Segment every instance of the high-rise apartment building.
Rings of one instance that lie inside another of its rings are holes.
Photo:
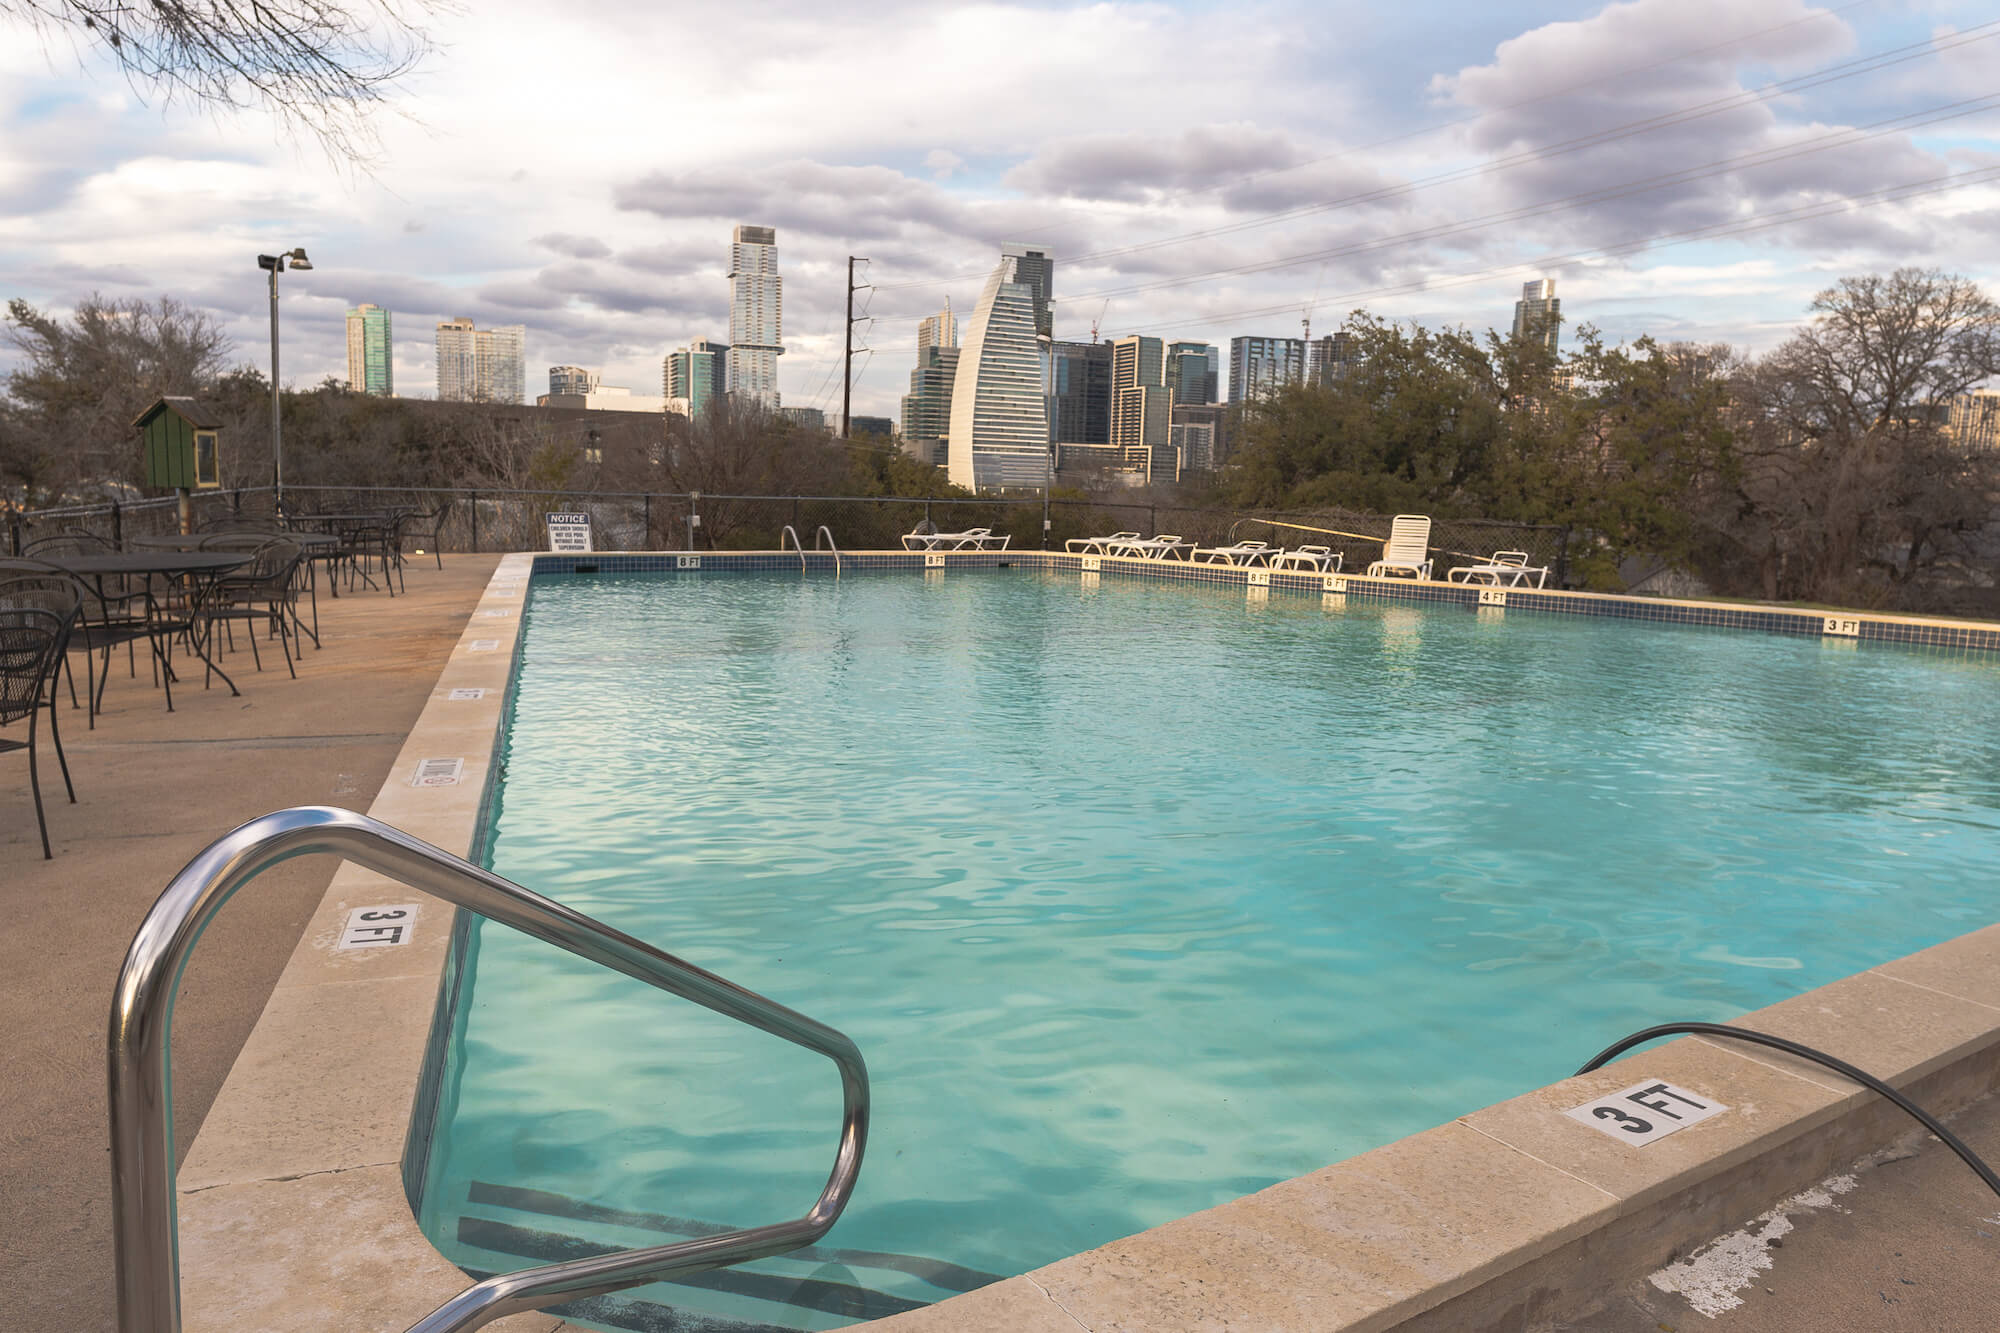
[[[1555,280],[1546,278],[1524,284],[1522,299],[1516,303],[1512,330],[1513,338],[1541,340],[1552,355],[1557,351],[1561,318],[1561,302],[1555,295]]]
[[[462,317],[440,322],[436,327],[436,358],[437,398],[441,401],[471,401],[474,397],[476,355],[475,342],[476,331],[472,319]]]
[[[731,284],[730,337],[727,353],[727,391],[772,411],[780,406],[776,360],[782,353],[782,289],[774,227],[737,225],[731,239],[729,279]]]
[[[1305,340],[1301,338],[1275,337],[1237,337],[1230,340],[1230,365],[1229,400],[1237,404],[1271,391],[1280,385],[1301,383],[1305,380],[1307,358]]]
[[[553,396],[576,395],[589,395],[598,388],[602,378],[598,372],[575,366],[554,366],[549,369],[549,394]]]
[[[947,299],[944,307],[938,314],[920,321],[918,333],[918,353],[919,365],[923,363],[925,353],[931,348],[956,348],[958,344],[958,330],[956,318]]]
[[[1112,343],[1054,342],[1052,348],[1050,395],[1052,400],[1050,414],[1055,443],[1109,445],[1111,436]]]
[[[1158,338],[1134,335],[1116,340],[1112,345],[1112,405],[1111,444],[1121,449],[1168,445],[1173,390],[1166,383],[1166,345]]]
[[[2000,450],[2000,390],[1976,390],[1954,396],[1950,401],[1945,428],[1946,437],[1958,448],[1967,452],[1983,452]]]
[[[437,395],[440,400],[522,403],[525,395],[525,327],[519,324],[487,330],[477,330],[470,318],[459,317],[436,325],[437,373]]]
[[[1000,262],[990,275],[964,336],[953,387],[948,449],[948,472],[951,483],[977,490],[1046,486],[1050,477],[1048,403],[1044,389],[1043,352],[1053,265],[1045,247],[1010,243],[1003,246]]]
[[[668,354],[663,364],[663,389],[670,404],[677,400],[686,403],[686,414],[692,419],[700,419],[719,401],[727,390],[729,345],[698,337],[688,345]]]
[[[1170,422],[1170,441],[1183,472],[1213,473],[1219,471],[1227,459],[1227,409],[1219,402],[1201,405],[1176,405],[1172,408]]]
[[[1327,387],[1346,377],[1360,364],[1361,356],[1358,341],[1349,333],[1342,331],[1315,339],[1310,347],[1310,382],[1316,386]]]
[[[368,303],[347,310],[346,324],[348,373],[347,378],[349,389],[373,396],[393,396],[393,341],[391,312]]]
[[[1166,345],[1164,383],[1172,392],[1174,405],[1201,405],[1218,401],[1219,375],[1219,359],[1217,349],[1210,344],[1190,341],[1176,341]]]

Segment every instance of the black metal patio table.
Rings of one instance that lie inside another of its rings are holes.
[[[173,634],[185,634],[190,651],[203,661],[206,669],[221,677],[236,697],[241,694],[228,674],[215,664],[203,646],[200,631],[200,610],[216,579],[253,561],[249,552],[209,551],[142,550],[125,552],[53,557],[41,561],[92,582],[102,608],[110,605],[102,584],[107,577],[134,577],[146,579],[148,635],[156,660],[161,668],[168,710],[173,711],[171,684],[174,678],[169,650]],[[187,601],[179,618],[162,615],[162,602],[154,597],[150,586],[154,578],[188,580]]]

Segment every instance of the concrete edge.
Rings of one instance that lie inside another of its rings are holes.
[[[1710,1221],[1750,1215],[1898,1134],[1897,1113],[1824,1071],[1773,1053],[1686,1038],[1481,1110],[1299,1178],[932,1307],[878,1322],[885,1329],[1273,1326],[1381,1330],[1398,1325],[1460,1329],[1578,1306],[1716,1229]],[[429,1040],[432,997],[447,960],[452,908],[351,866],[337,872],[185,1161],[178,1183],[184,1312],[191,1328],[233,1330],[405,1327],[469,1284],[417,1229],[400,1168],[413,1143],[410,1115]],[[1993,1088],[2000,1077],[2000,927],[1988,927],[1746,1016],[1740,1023],[1826,1048],[1949,1112]],[[473,852],[530,576],[546,557],[504,556],[369,813],[460,855]],[[1731,1108],[1644,1148],[1632,1148],[1562,1113],[1601,1094],[1662,1079]],[[414,935],[396,947],[339,949],[341,933],[355,908],[416,905]],[[420,763],[441,758],[463,760],[455,785],[414,786]],[[542,1332],[560,1326],[552,1316],[521,1314],[492,1327]]]

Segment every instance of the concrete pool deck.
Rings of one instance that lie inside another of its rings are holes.
[[[883,1324],[884,1329],[1089,1328],[1518,1328],[1561,1317],[1577,1298],[1606,1299],[1670,1253],[1729,1227],[1904,1132],[1898,1115],[1824,1073],[1773,1054],[1683,1038],[1594,1075],[1524,1095],[1260,1193]],[[408,947],[343,952],[334,945],[352,907],[418,901],[423,896],[353,869],[312,860],[325,893],[294,951],[180,1175],[183,1276],[190,1330],[402,1328],[467,1283],[416,1231],[401,1186],[409,1111],[445,953],[448,911],[432,902]],[[1985,930],[1747,1016],[1744,1023],[1830,1048],[1944,1111],[1972,1102],[2000,1080],[2000,931]],[[370,811],[461,855],[471,846],[531,559],[507,556],[461,631]],[[1564,1109],[1642,1080],[1660,1079],[1713,1096],[1732,1110],[1642,1150],[1631,1149],[1561,1115]],[[269,799],[226,818],[188,820],[187,847],[134,865],[147,899],[197,846],[247,816],[325,793],[289,798],[271,788]],[[96,1077],[108,975],[88,1009],[92,1040],[63,1054]],[[101,1081],[72,1136],[95,1151],[102,1225]],[[462,759],[461,783],[433,789],[412,783],[422,759]],[[69,1305],[25,1326],[73,1326],[85,1307]],[[552,1330],[554,1316],[520,1316],[494,1327]],[[192,1001],[181,1011],[182,1051],[203,1017]],[[182,1143],[188,1139],[187,1087],[177,1078]],[[355,605],[385,615],[395,605],[375,595]],[[121,922],[106,948],[121,951],[133,921]],[[259,886],[222,920],[270,895]],[[90,1277],[108,1291],[108,1252]]]
[[[9,917],[0,938],[0,1012],[9,1018],[0,1083],[0,1270],[8,1275],[5,1329],[103,1329],[114,1321],[103,1047],[112,983],[138,922],[175,872],[220,832],[274,808],[310,803],[366,808],[380,786],[499,557],[450,556],[443,567],[411,565],[406,596],[369,592],[320,602],[322,650],[308,648],[295,682],[272,651],[258,674],[246,647],[225,660],[243,694],[183,684],[169,715],[142,662],[133,680],[118,653],[95,731],[65,704],[61,724],[79,804],[67,804],[53,763],[42,774],[54,860],[42,860],[23,756],[0,757],[0,898]],[[181,1145],[191,1141],[333,873],[330,861],[294,860],[271,872],[224,913],[194,955],[178,1011],[174,1093]]]

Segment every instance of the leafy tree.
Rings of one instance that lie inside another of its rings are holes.
[[[18,299],[10,300],[0,337],[22,354],[22,364],[6,376],[7,410],[0,420],[0,467],[24,503],[42,503],[66,493],[122,489],[139,481],[140,456],[131,421],[159,395],[198,395],[219,373],[231,349],[227,337],[209,315],[164,295],[157,303],[141,298],[109,299],[93,293],[65,320]]]

